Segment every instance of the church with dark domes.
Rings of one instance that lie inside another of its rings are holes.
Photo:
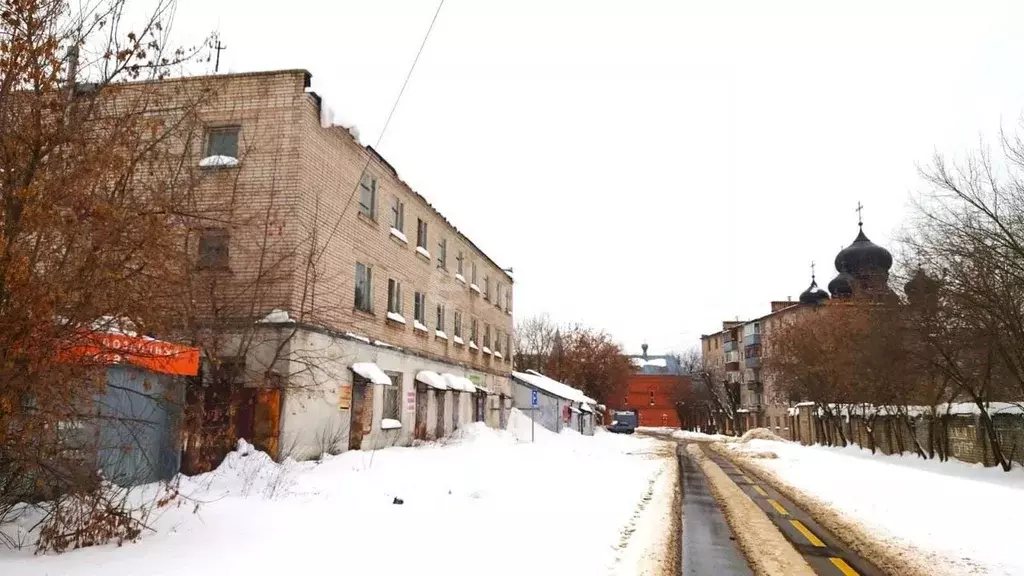
[[[827,291],[818,286],[813,264],[810,285],[799,296],[797,301],[772,301],[770,314],[755,319],[724,321],[720,332],[701,336],[703,357],[713,366],[718,366],[728,386],[738,387],[741,407],[737,410],[740,422],[738,434],[755,427],[768,427],[781,437],[793,439],[798,436],[797,423],[790,404],[776,404],[770,375],[761,373],[762,338],[769,339],[773,326],[796,314],[810,313],[822,306],[854,301],[888,300],[898,297],[889,285],[889,274],[894,259],[887,249],[872,242],[864,232],[862,219],[858,218],[858,232],[852,243],[841,249],[835,257],[834,263],[837,274],[827,285]],[[723,423],[728,431],[732,431],[733,423]],[[915,286],[925,281],[918,278]],[[908,295],[913,291],[908,283]]]

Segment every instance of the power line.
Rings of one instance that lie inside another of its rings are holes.
[[[420,57],[428,40],[445,0],[440,0],[438,6],[428,27],[422,41],[390,111],[374,146],[374,150],[378,149],[388,127],[402,97]],[[337,231],[360,186],[362,179],[372,160],[372,156],[368,152],[367,159],[351,193],[325,242],[323,247],[314,259],[314,263],[318,262],[327,248]]]

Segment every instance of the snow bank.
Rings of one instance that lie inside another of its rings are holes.
[[[787,441],[765,428],[754,428],[749,430],[739,438],[738,442],[743,443],[748,443],[752,440],[770,440],[782,442],[786,442]]]
[[[737,439],[734,437],[726,436],[718,434],[707,434],[683,430],[678,430],[672,433],[672,438],[679,440],[697,442],[732,442]]]
[[[610,574],[625,551],[620,546],[623,534],[666,460],[655,452],[662,441],[608,433],[590,437],[569,434],[557,435],[537,427],[538,443],[517,442],[512,431],[491,430],[479,423],[460,427],[454,442],[420,447],[348,452],[316,462],[275,462],[243,441],[214,472],[180,480],[184,496],[149,519],[154,531],[145,533],[139,543],[93,547],[56,555],[34,556],[31,550],[14,551],[0,548],[0,574],[84,576],[231,574],[260,575],[341,573],[385,575],[421,574],[426,567],[449,575],[596,574]],[[521,428],[523,415],[514,409],[509,420]]]
[[[851,534],[862,533],[863,546],[881,546],[883,550],[861,553],[873,559],[879,555],[890,559],[882,563],[907,574],[937,574],[946,566],[949,574],[1024,574],[1024,557],[1018,553],[1019,539],[1016,520],[1024,516],[1024,470],[1017,468],[1008,473],[998,469],[952,461],[923,460],[912,456],[871,455],[870,451],[855,447],[833,448],[818,446],[802,446],[796,443],[752,440],[749,448],[772,451],[779,456],[773,460],[747,460],[742,463],[770,482],[782,484],[781,491],[803,507],[815,510],[815,517],[834,533]]]

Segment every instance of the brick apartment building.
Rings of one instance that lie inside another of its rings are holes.
[[[500,427],[510,406],[512,307],[513,278],[400,178],[394,167],[345,128],[334,124],[320,97],[310,90],[311,75],[302,69],[166,80],[157,87],[171,95],[202,89],[208,96],[198,110],[204,134],[195,136],[199,203],[210,218],[196,232],[196,254],[212,297],[224,300],[246,290],[263,342],[233,361],[242,363],[246,374],[273,373],[278,386],[259,394],[255,419],[249,426],[271,452],[298,458],[318,456],[328,435],[344,449],[368,449],[446,435],[459,425],[476,420]]]
[[[701,336],[702,354],[712,373],[723,379],[726,386],[739,393],[740,400],[738,433],[757,427],[768,427],[781,437],[792,439],[797,435],[793,407],[799,399],[782,398],[772,375],[761,370],[762,352],[774,329],[803,315],[836,304],[843,304],[865,298],[892,297],[892,292],[888,285],[888,272],[892,262],[890,252],[867,239],[861,228],[853,243],[839,252],[835,259],[836,276],[828,285],[828,292],[818,287],[813,271],[810,284],[797,301],[772,301],[770,314],[746,321],[724,321],[720,331]],[[727,430],[732,431],[732,423],[726,422]]]

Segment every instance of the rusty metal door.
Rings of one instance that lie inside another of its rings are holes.
[[[427,413],[428,395],[426,386],[422,384],[417,384],[416,393],[415,425],[414,432],[414,438],[420,440],[426,440],[427,424]]]
[[[253,413],[252,432],[252,441],[254,446],[270,455],[276,461],[279,457],[279,429],[281,398],[281,390],[277,388],[258,388],[256,394]]]
[[[352,390],[352,403],[350,411],[351,417],[349,431],[349,450],[357,450],[361,449],[362,440],[372,417],[372,395],[369,394],[368,386],[364,383],[353,383]]]
[[[441,390],[435,390],[436,415],[435,438],[440,438],[444,437],[444,414],[445,392]]]

